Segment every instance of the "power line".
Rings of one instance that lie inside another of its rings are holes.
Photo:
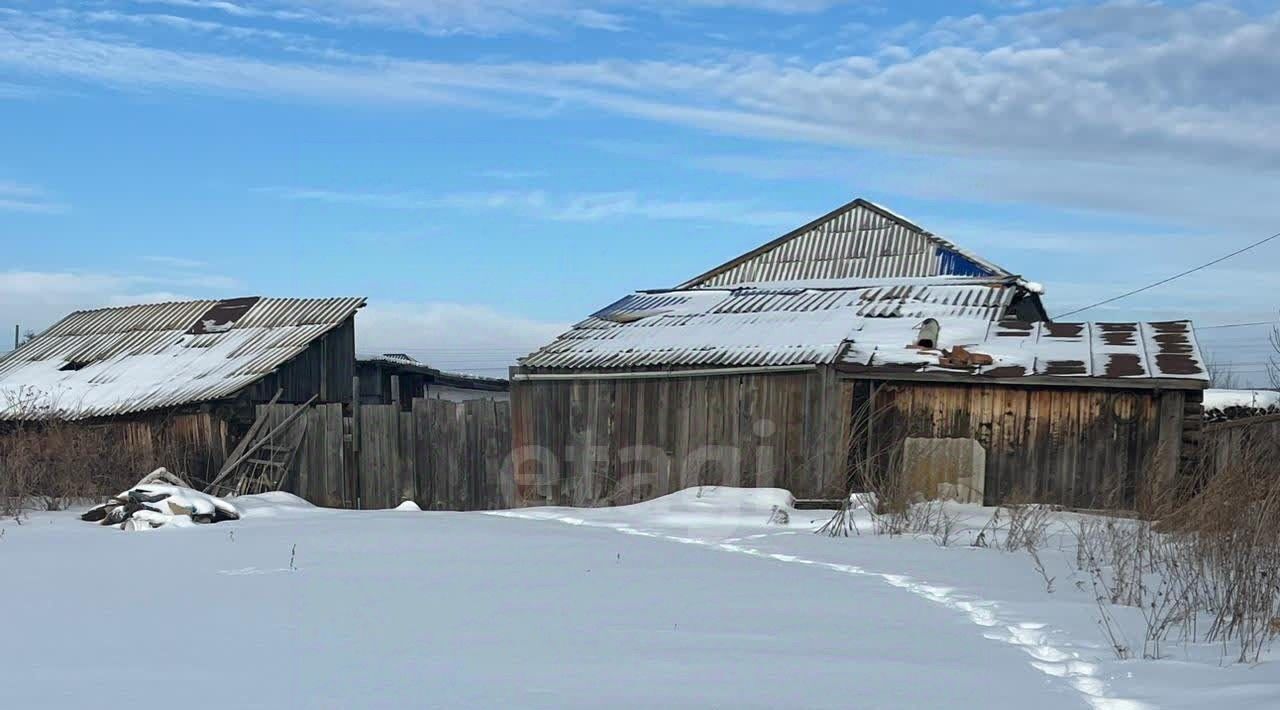
[[[1151,289],[1212,266],[1271,241],[1280,238],[1280,232],[1253,243],[1219,258],[1150,284],[1102,301],[1055,316],[1055,318],[1061,318],[1095,308],[1099,306],[1108,304]]]
[[[1204,326],[1196,326],[1196,330],[1222,329],[1268,325],[1274,325],[1276,321],[1258,321],[1254,322],[1250,322],[1223,324]]]

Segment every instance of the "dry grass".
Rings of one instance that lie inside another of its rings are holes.
[[[1075,527],[1078,568],[1088,575],[1105,624],[1111,620],[1108,605],[1136,607],[1144,618],[1143,656],[1161,658],[1169,641],[1220,643],[1224,653],[1243,663],[1257,662],[1280,628],[1280,473],[1275,442],[1255,442],[1237,451],[1218,470],[1193,472],[1188,485],[1164,487],[1161,491],[1141,493],[1134,518],[1082,518]]]
[[[1178,481],[1160,481],[1154,469],[1133,477],[1115,476],[1116,489],[1103,498],[1112,515],[1080,515],[1067,537],[1075,537],[1077,569],[1085,575],[1077,586],[1093,593],[1098,609],[1099,623],[1118,657],[1163,657],[1170,642],[1220,644],[1224,656],[1246,663],[1256,663],[1280,630],[1280,443],[1258,438],[1247,439],[1226,457],[1213,457],[1213,469],[1185,472]],[[945,505],[924,498],[909,489],[901,473],[901,441],[877,427],[875,443],[851,457],[846,483],[852,493],[820,532],[834,537],[860,533],[853,513],[864,510],[874,534],[930,537],[941,546],[953,543],[958,523]],[[1056,582],[1038,558],[1056,518],[1055,509],[1014,493],[973,538],[976,545],[1029,554],[1050,593]],[[1115,617],[1121,607],[1137,608],[1143,619],[1141,638],[1129,639]],[[864,413],[853,420],[872,427],[875,418]],[[849,441],[868,441],[855,430]]]
[[[139,437],[137,429],[125,424],[100,424],[63,421],[51,418],[40,419],[34,410],[29,417],[21,421],[0,422],[0,517],[12,517],[20,520],[25,513],[34,510],[59,510],[78,503],[101,500],[129,487],[142,475],[162,466],[184,474],[193,461],[210,453],[195,451],[163,435]]]

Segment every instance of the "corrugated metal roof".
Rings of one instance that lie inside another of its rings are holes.
[[[40,415],[74,419],[115,415],[218,399],[235,394],[302,352],[309,344],[346,320],[365,303],[364,298],[288,299],[280,297],[159,303],[81,311],[71,314],[0,361],[0,418],[29,417],[37,407]]]
[[[910,322],[866,322],[841,359],[843,363],[868,369],[885,368],[895,371],[958,372],[989,377],[1012,378],[1036,376],[1075,378],[1130,379],[1156,378],[1208,381],[1208,375],[1190,321],[1081,323],[1029,323],[1011,320],[992,323],[957,320],[941,320],[937,349],[914,348]],[[959,345],[969,352],[990,356],[993,362],[971,367],[943,366],[943,353]]]
[[[634,293],[595,313],[550,344],[521,360],[521,365],[532,368],[631,368],[657,366],[746,366],[832,363],[863,321],[938,318],[976,319],[987,322],[1001,318],[1016,290],[1010,280],[960,281],[945,279],[898,280],[892,284],[827,289],[785,288],[700,289]]]
[[[862,278],[875,279],[948,275],[973,277],[1012,276],[1010,272],[923,229],[906,219],[874,203],[858,199],[808,224],[683,284],[679,288],[720,288],[753,284],[761,285],[787,281]]]

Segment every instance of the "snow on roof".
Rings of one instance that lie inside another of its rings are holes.
[[[1204,391],[1203,407],[1206,412],[1220,412],[1225,413],[1229,410],[1271,412],[1280,412],[1280,392],[1269,390],[1243,390],[1221,389],[1208,389]]]
[[[365,304],[364,298],[292,299],[251,297],[234,299],[160,303],[74,312],[0,361],[0,418],[56,417],[74,419],[114,415],[219,399],[232,395],[278,368],[344,321]]]
[[[988,322],[1002,317],[1015,293],[1010,284],[1003,282],[959,282],[945,278],[896,280],[892,285],[868,285],[855,288],[812,289],[800,288],[752,288],[673,290],[634,293],[595,313],[550,344],[521,360],[521,366],[537,368],[619,368],[657,366],[712,366],[786,365],[834,362],[847,341],[864,320],[898,320],[914,324],[925,318],[962,318]]]
[[[854,371],[935,372],[1007,378],[1038,376],[1122,379],[1208,379],[1190,322],[1128,323],[1031,323],[1004,319],[1016,289],[1011,281],[978,283],[936,277],[854,288],[765,288],[699,289],[637,292],[601,310],[519,362],[525,368],[582,369],[779,366],[805,364],[834,364]],[[928,318],[940,324],[934,347],[918,347],[921,327]],[[956,346],[991,358],[960,366],[950,351]]]
[[[385,366],[429,374],[439,373],[437,369],[406,354],[400,353],[373,353],[357,352],[356,357],[357,362]]]
[[[1030,323],[1018,321],[985,322],[953,319],[940,321],[939,336],[934,348],[918,348],[911,334],[915,324],[890,320],[866,320],[853,338],[841,362],[855,369],[967,374],[997,378],[1015,378],[1035,376],[1114,379],[1177,379],[1207,382],[1208,376],[1190,321],[1103,323]],[[945,356],[956,347],[991,358],[991,362],[962,367]]]
[[[970,277],[1011,277],[1009,271],[926,230],[881,206],[862,199],[856,199],[834,211],[686,282],[679,288],[718,288],[786,282],[856,278],[882,279],[904,277],[931,277],[943,275]]]

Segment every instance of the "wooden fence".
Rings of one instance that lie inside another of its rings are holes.
[[[1204,426],[1200,456],[1206,471],[1212,473],[1224,470],[1232,459],[1247,451],[1256,456],[1267,456],[1270,452],[1280,456],[1280,414],[1276,414],[1209,423]]]
[[[511,444],[509,403],[486,399],[461,402],[418,398],[407,412],[397,405],[359,405],[346,417],[340,404],[315,405],[304,414],[307,430],[282,488],[321,506],[371,509],[393,507],[406,500],[414,500],[422,509],[447,510],[495,509],[515,506],[513,485],[503,473]],[[284,420],[298,405],[261,405],[258,412],[267,414],[269,426]]]

